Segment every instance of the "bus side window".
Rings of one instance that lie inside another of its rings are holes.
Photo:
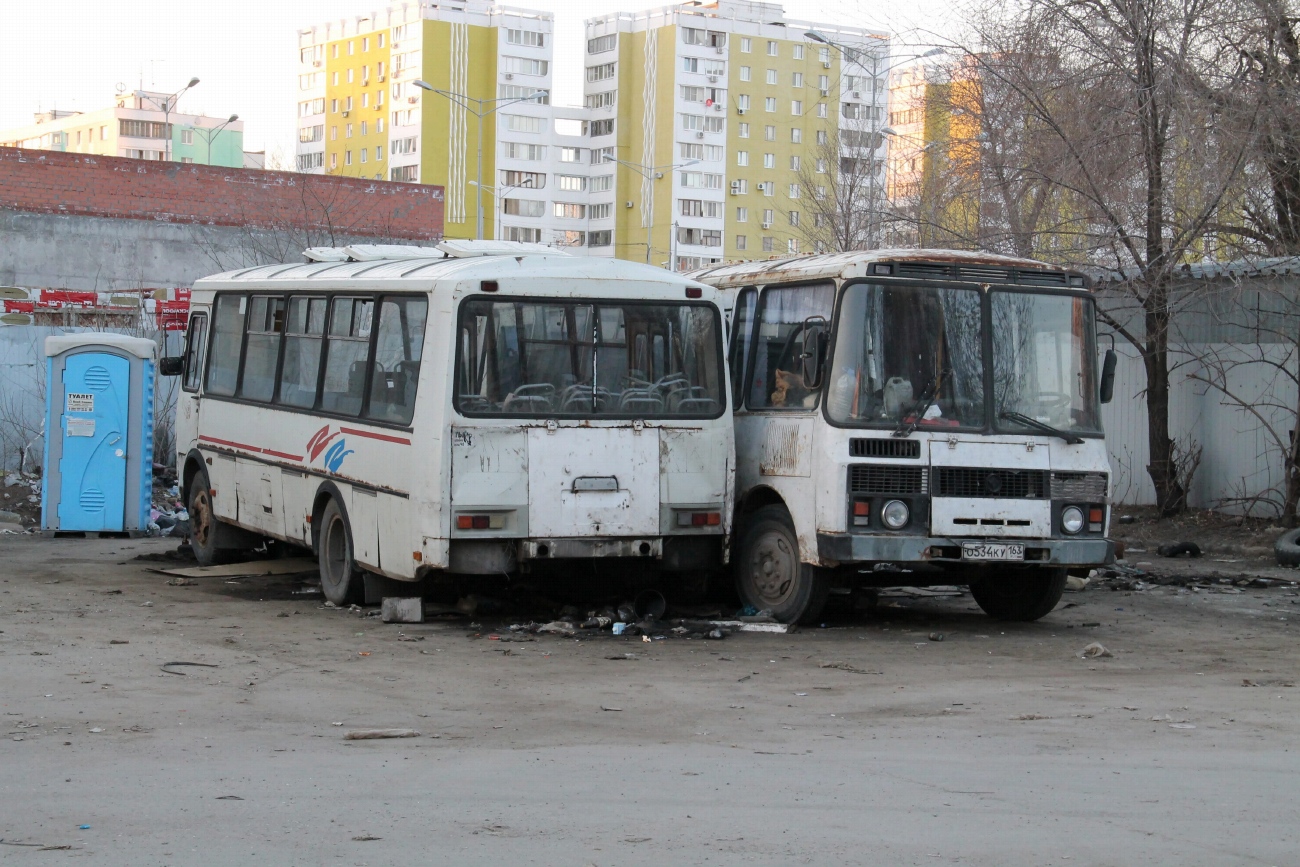
[[[322,411],[357,416],[362,408],[374,305],[373,298],[337,297],[332,302],[326,350],[325,372],[320,404]]]
[[[247,295],[219,295],[216,300],[206,385],[206,393],[212,395],[233,396],[236,390],[243,335],[244,316],[247,305]]]
[[[182,389],[189,392],[196,392],[201,382],[204,363],[206,356],[207,330],[207,313],[195,313],[191,318],[186,339],[182,385]]]
[[[250,400],[265,402],[270,401],[274,393],[281,338],[284,328],[285,303],[282,297],[254,295],[251,300],[250,313],[247,323],[247,334],[239,392],[240,397]]]
[[[281,404],[310,409],[315,405],[326,316],[327,299],[320,297],[292,297],[289,303],[286,325],[284,356],[280,376],[278,399]]]
[[[758,317],[757,351],[753,370],[749,375],[750,386],[747,404],[750,408],[793,409],[809,409],[816,406],[818,391],[804,382],[801,370],[805,336],[808,331],[808,319],[820,316],[823,323],[831,318],[835,287],[830,283],[800,286],[769,286],[763,290]]]
[[[384,297],[381,302],[374,363],[366,418],[409,425],[413,417],[428,307],[427,299],[422,297]]]
[[[734,408],[739,408],[745,397],[745,369],[749,362],[750,350],[752,343],[752,320],[758,292],[752,287],[746,287],[741,293],[737,302],[731,336],[730,357],[730,369]]]

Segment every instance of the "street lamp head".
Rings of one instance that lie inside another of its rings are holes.
[[[147,98],[146,92],[141,89],[134,91],[134,96],[137,98]]]
[[[702,161],[698,159],[691,159],[678,164],[678,167],[687,167],[697,164]]]
[[[429,84],[423,80],[416,80],[412,83],[419,88],[431,92],[435,90],[432,85]]]
[[[227,123],[232,123],[238,120],[239,118],[238,114],[233,114],[228,118]]]
[[[881,134],[888,136],[894,136],[898,135],[897,131],[891,127],[885,127],[880,130]]]
[[[612,155],[607,153],[602,155],[602,161],[614,161],[617,159]]]
[[[196,77],[192,77],[188,83],[186,88],[191,88],[195,86],[200,83],[200,79]]]
[[[920,55],[919,58],[931,57],[945,53],[945,49],[938,47],[936,47]]]
[[[809,30],[804,33],[805,37],[816,42],[831,45],[831,41],[823,34],[815,30]]]

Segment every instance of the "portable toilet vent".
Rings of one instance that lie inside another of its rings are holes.
[[[83,333],[48,337],[45,342],[47,394],[45,452],[42,497],[42,528],[48,533],[143,533],[149,525],[152,486],[154,387],[156,346],[152,340],[105,333]]]

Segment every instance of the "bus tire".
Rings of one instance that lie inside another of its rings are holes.
[[[222,528],[213,510],[210,481],[205,470],[199,469],[190,481],[187,506],[190,528],[189,537],[192,551],[197,562],[202,566],[211,566],[229,562],[234,552],[227,548],[219,547],[218,543],[222,536]]]
[[[354,560],[352,539],[346,516],[336,500],[331,496],[322,510],[318,549],[318,560],[322,591],[328,601],[340,606],[360,601],[364,592],[364,579]]]
[[[1025,622],[1038,620],[1053,610],[1061,599],[1067,579],[1067,569],[1063,567],[1021,569],[1014,574],[981,578],[970,583],[970,590],[973,598],[985,613],[997,620]]]
[[[796,533],[788,511],[781,505],[769,505],[760,508],[746,519],[735,566],[737,589],[742,604],[761,610],[770,610],[777,620],[784,623],[805,623],[814,621],[820,616],[829,593],[830,583],[827,571],[801,561]]]

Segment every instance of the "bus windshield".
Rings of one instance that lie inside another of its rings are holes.
[[[1007,415],[1019,415],[1064,431],[1100,432],[1099,394],[1094,361],[1094,317],[1090,300],[1072,296],[1000,291],[992,293],[994,404],[998,429],[1024,431],[1035,428]]]
[[[457,351],[456,400],[457,410],[471,416],[553,417],[717,417],[723,410],[724,390],[721,368],[721,336],[715,309],[709,305],[607,301],[474,299],[462,305]]]
[[[982,427],[985,415],[980,292],[975,290],[928,287],[905,287],[857,284],[846,288],[839,313],[833,365],[829,370],[827,408],[831,420],[844,424],[914,424],[929,427]]]

